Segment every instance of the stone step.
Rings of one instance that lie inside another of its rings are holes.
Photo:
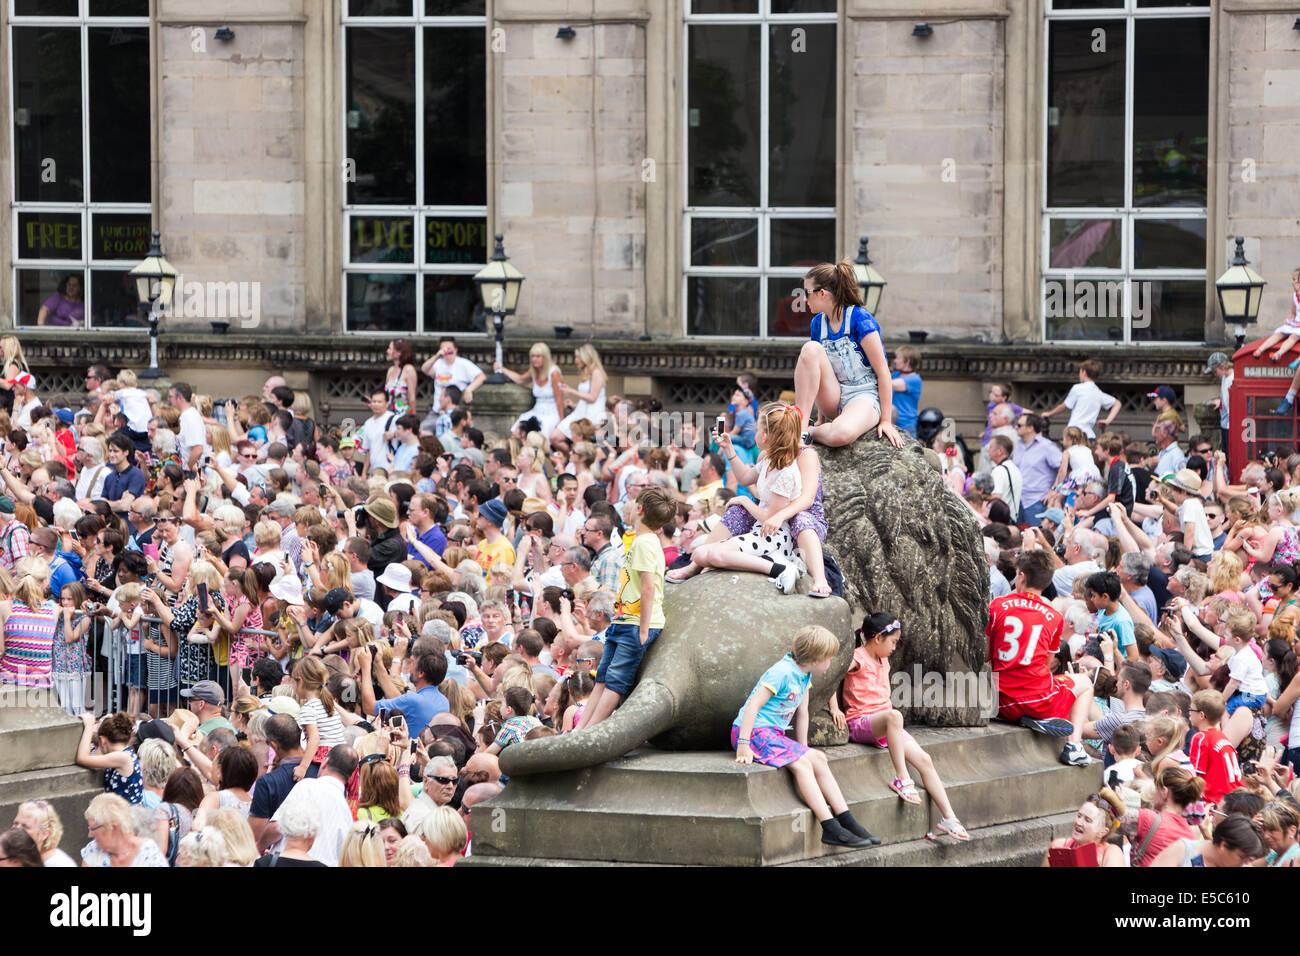
[[[947,838],[935,841],[920,839],[863,850],[841,850],[813,859],[783,864],[788,867],[1037,867],[1052,839],[1070,834],[1075,816],[1072,812],[970,830],[971,840],[963,844]],[[525,867],[548,866],[652,866],[657,864],[554,858],[492,857],[476,852],[459,865]]]
[[[578,771],[514,778],[500,797],[473,809],[476,861],[497,857],[711,865],[776,865],[816,859],[845,852],[820,844],[820,829],[798,797],[790,775],[761,765],[740,766],[728,752],[674,753],[644,749],[602,766]],[[984,728],[921,728],[913,735],[932,758],[958,815],[969,829],[984,828],[1072,812],[1097,783],[1099,770],[1064,767],[1057,760],[1060,741],[996,722]],[[921,840],[940,817],[927,798],[919,805],[904,804],[888,787],[895,774],[888,752],[853,744],[824,750],[855,817],[890,846]]]
[[[91,799],[103,792],[103,772],[79,767],[74,765],[4,775],[0,777],[0,826],[8,826],[13,820],[19,805],[26,800],[39,800],[49,803],[59,815],[64,831],[60,846],[75,859],[79,859],[78,852],[89,840],[84,814]]]
[[[5,706],[14,702],[5,700],[6,696],[27,694],[24,689],[6,686],[0,689],[0,776],[12,773],[64,766],[74,761],[78,744],[82,734],[82,723],[56,707]]]

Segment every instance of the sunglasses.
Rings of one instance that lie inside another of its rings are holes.
[[[431,779],[443,785],[448,785],[455,784],[459,778],[455,777],[446,777],[435,775],[431,775],[430,779]]]

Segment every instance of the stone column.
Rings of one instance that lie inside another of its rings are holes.
[[[486,442],[489,447],[496,439],[508,436],[512,424],[520,414],[532,407],[533,399],[530,389],[509,383],[498,385],[484,385],[475,390],[471,407],[474,426],[484,432]]]

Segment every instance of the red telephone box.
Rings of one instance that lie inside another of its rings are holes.
[[[1295,410],[1279,417],[1275,410],[1285,396],[1295,371],[1289,367],[1289,362],[1300,357],[1300,349],[1289,352],[1281,363],[1274,364],[1268,357],[1275,349],[1270,349],[1257,358],[1252,355],[1260,340],[1245,345],[1233,354],[1234,379],[1229,398],[1229,455],[1232,467],[1229,480],[1235,483],[1240,480],[1240,473],[1245,464],[1269,454],[1276,454],[1283,459],[1300,450],[1300,439],[1297,435],[1297,415]]]

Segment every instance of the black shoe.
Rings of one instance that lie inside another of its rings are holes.
[[[871,845],[879,845],[881,840],[875,837],[868,831],[852,816],[851,812],[846,810],[844,813],[837,815],[834,819],[847,831],[859,837],[870,841]]]
[[[869,847],[873,845],[870,838],[863,838],[847,830],[832,817],[821,823],[822,831],[821,842],[828,845],[861,848]]]

